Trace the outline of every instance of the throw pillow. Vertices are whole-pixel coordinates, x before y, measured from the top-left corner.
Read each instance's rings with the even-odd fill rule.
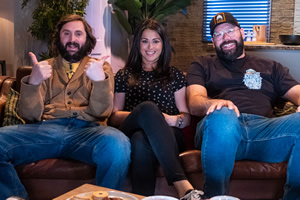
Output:
[[[281,108],[275,107],[274,110],[273,114],[275,117],[279,117],[290,114],[295,113],[297,109],[297,106],[294,104],[290,102],[288,102],[283,106],[285,107]]]
[[[4,117],[2,126],[16,125],[19,124],[25,124],[25,122],[18,114],[18,103],[20,94],[16,91],[11,88],[10,87],[10,91],[8,93],[7,101],[5,106]]]

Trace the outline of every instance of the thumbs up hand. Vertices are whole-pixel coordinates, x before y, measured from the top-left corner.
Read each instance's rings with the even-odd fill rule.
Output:
[[[42,81],[43,81],[49,78],[52,74],[52,66],[46,61],[38,62],[38,61],[35,55],[31,52],[29,52],[29,57],[30,55],[33,64],[32,69],[32,71],[29,78],[29,82],[27,83],[34,85],[38,85],[42,83]]]
[[[89,60],[85,67],[85,70],[86,74],[89,78],[90,79],[94,81],[98,81],[103,80],[105,79],[105,75],[103,67],[103,65],[105,61],[109,56],[105,56],[100,59],[100,60],[92,58]]]

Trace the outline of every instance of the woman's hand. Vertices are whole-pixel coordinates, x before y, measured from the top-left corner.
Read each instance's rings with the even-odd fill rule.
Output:
[[[176,115],[169,115],[165,113],[163,113],[164,116],[166,121],[170,127],[171,126],[176,127],[177,119],[178,121],[178,116]]]

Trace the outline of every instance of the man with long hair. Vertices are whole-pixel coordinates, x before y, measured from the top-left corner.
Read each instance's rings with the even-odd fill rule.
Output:
[[[52,45],[56,56],[46,61],[38,62],[36,57],[33,53],[29,53],[33,64],[31,74],[22,79],[19,103],[19,115],[28,123],[24,124],[0,128],[0,186],[1,190],[0,199],[5,199],[11,196],[17,196],[27,199],[27,193],[16,173],[14,166],[22,164],[29,163],[48,158],[57,158],[61,157],[74,159],[97,166],[96,175],[96,184],[101,186],[118,189],[125,179],[130,161],[130,144],[128,138],[121,132],[114,128],[106,126],[106,121],[112,111],[113,105],[113,97],[114,77],[109,63],[105,62],[106,57],[99,60],[88,56],[96,44],[96,40],[92,33],[92,29],[82,17],[77,15],[70,15],[62,18],[57,26]]]

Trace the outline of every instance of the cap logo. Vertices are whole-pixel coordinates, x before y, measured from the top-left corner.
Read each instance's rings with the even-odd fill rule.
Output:
[[[222,23],[222,22],[226,22],[226,19],[224,13],[222,13],[218,14],[218,15],[214,17],[214,20],[215,24]]]

